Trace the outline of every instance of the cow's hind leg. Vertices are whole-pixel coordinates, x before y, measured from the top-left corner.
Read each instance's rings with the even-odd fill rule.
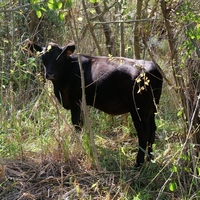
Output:
[[[148,143],[148,158],[147,156],[148,161],[152,160],[154,158],[153,154],[153,150],[152,145],[154,144],[155,138],[156,125],[155,122],[155,113],[154,115],[155,109],[151,109],[148,114],[148,121],[150,130],[149,134]]]
[[[137,116],[132,114],[131,113],[133,121],[138,135],[139,145],[138,153],[137,155],[135,167],[140,167],[144,162],[144,158],[146,153],[146,149],[149,136],[149,128],[147,119],[144,116],[143,118],[140,114],[140,120],[138,117],[134,117]]]

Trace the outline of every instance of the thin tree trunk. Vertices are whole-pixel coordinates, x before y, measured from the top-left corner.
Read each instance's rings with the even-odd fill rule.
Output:
[[[32,41],[36,42],[36,35],[38,28],[39,19],[36,14],[36,11],[34,10],[33,9],[30,13],[30,34],[33,36]]]
[[[119,24],[120,28],[120,56],[123,57],[125,56],[125,51],[124,36],[124,23],[122,22]],[[122,21],[123,18],[121,17],[123,17],[122,8],[121,4],[119,4],[119,10],[120,16],[119,20]]]
[[[139,59],[141,58],[140,55],[140,49],[139,38],[140,40],[139,33],[139,22],[137,21],[135,22],[134,33],[134,45],[135,59]],[[143,0],[137,0],[137,5],[136,16],[136,20],[139,20],[141,17],[141,12],[142,8]]]
[[[78,59],[79,65],[81,77],[81,81],[82,95],[82,99],[81,106],[83,113],[85,121],[86,128],[88,129],[91,145],[93,156],[93,160],[95,163],[96,167],[98,171],[102,171],[98,158],[98,156],[96,148],[93,134],[91,124],[89,118],[89,113],[86,101],[85,86],[84,72],[82,66],[81,58],[80,53],[80,49],[78,41],[78,33],[75,20],[73,16],[72,14],[73,24],[74,24],[75,34],[72,34],[75,40],[76,37],[77,41],[76,47],[77,45]]]
[[[106,39],[106,46],[109,53],[110,54],[114,56],[115,56],[115,48],[114,43],[115,45],[115,39],[111,29],[109,25],[110,24],[105,24],[107,23],[103,24],[102,24],[104,32]],[[106,22],[105,18],[103,17],[102,12],[99,6],[99,3],[95,3],[94,6],[96,7],[94,7],[96,11],[96,13],[100,16],[98,17],[100,22]]]
[[[98,50],[99,55],[102,55],[102,52],[97,39],[95,35],[94,30],[91,24],[90,20],[88,16],[87,10],[85,2],[85,0],[82,0],[82,3],[86,18],[90,32],[95,43]]]
[[[187,111],[187,105],[185,96],[184,91],[185,86],[183,78],[181,72],[181,68],[179,67],[178,56],[177,43],[173,33],[172,28],[170,22],[170,18],[169,13],[167,9],[165,0],[161,0],[161,6],[162,14],[164,18],[164,22],[168,35],[167,34],[169,46],[171,54],[171,62],[173,71],[173,75],[176,85],[178,91],[181,98],[182,106],[186,115],[186,120],[189,120],[190,117],[188,115],[186,111]]]

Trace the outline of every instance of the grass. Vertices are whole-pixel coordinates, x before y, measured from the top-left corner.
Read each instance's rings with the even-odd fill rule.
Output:
[[[48,81],[43,88],[39,89],[32,98],[23,98],[23,102],[21,101],[23,94],[15,92],[7,92],[2,89],[1,106],[0,156],[2,164],[0,170],[1,177],[0,188],[0,199],[73,199],[142,200],[161,199],[187,200],[200,198],[200,186],[199,182],[200,168],[200,163],[199,158],[191,153],[193,149],[192,144],[187,146],[187,152],[182,155],[183,135],[182,122],[171,107],[170,100],[164,95],[162,97],[156,121],[158,128],[154,150],[154,154],[155,160],[149,163],[145,163],[141,170],[137,171],[133,169],[138,144],[135,130],[129,116],[126,127],[123,122],[123,117],[119,116],[113,118],[103,113],[92,108],[90,110],[90,119],[95,138],[100,163],[103,169],[101,172],[96,172],[91,155],[90,142],[86,134],[82,133],[76,134],[70,122],[70,112],[63,109],[57,102],[52,92],[51,85]],[[5,177],[3,173],[5,167]]]

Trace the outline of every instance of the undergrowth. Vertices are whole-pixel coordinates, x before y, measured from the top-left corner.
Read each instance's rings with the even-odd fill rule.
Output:
[[[97,147],[99,160],[103,171],[97,172],[93,163],[92,155],[89,138],[85,132],[76,133],[73,128],[70,121],[70,112],[62,108],[54,97],[51,82],[46,82],[42,87],[38,87],[35,98],[25,98],[22,93],[11,91],[9,90],[13,88],[1,89],[1,115],[0,146],[1,168],[0,199],[109,199],[132,199],[136,200],[155,199],[200,199],[200,193],[199,182],[200,176],[200,164],[199,157],[195,156],[195,150],[193,144],[189,143],[186,150],[183,151],[183,144],[185,140],[183,132],[183,123],[174,110],[174,106],[171,103],[168,95],[163,94],[156,118],[156,122],[158,127],[154,149],[154,160],[144,163],[143,167],[136,172],[133,167],[138,146],[137,135],[130,117],[125,121],[123,116],[111,117],[93,108],[90,109],[90,120],[95,138],[95,142]],[[24,184],[24,188],[20,188],[19,184]],[[2,174],[5,167],[5,176]]]

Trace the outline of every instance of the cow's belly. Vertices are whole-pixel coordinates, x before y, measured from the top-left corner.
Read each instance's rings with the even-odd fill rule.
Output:
[[[103,97],[105,98],[96,97],[96,98],[88,100],[87,99],[87,104],[100,110],[106,113],[113,115],[118,115],[126,113],[130,111],[128,108],[128,107],[121,99],[115,98],[114,99]]]

